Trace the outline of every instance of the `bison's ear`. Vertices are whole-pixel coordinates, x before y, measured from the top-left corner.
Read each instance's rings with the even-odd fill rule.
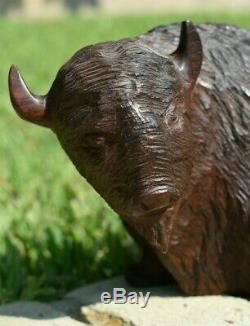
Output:
[[[190,85],[190,90],[191,92],[195,84],[201,69],[202,61],[202,46],[201,42],[200,37],[195,27],[192,23],[188,21],[181,22],[181,29],[179,43],[177,49],[171,55],[175,62],[178,66],[181,71],[184,74],[185,80],[186,78]]]
[[[9,74],[9,88],[10,98],[13,106],[18,115],[23,119],[36,124],[48,127],[50,126],[49,120],[47,119],[46,110],[46,96],[37,96],[30,92],[17,68],[15,66],[11,66]]]

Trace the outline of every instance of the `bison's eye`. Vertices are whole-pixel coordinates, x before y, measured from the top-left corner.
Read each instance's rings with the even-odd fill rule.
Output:
[[[172,126],[177,124],[179,120],[179,117],[176,111],[176,108],[174,104],[172,103],[171,103],[165,113],[164,116],[165,123],[169,126]]]
[[[90,159],[91,159],[92,164],[98,164],[102,162],[105,156],[106,142],[106,138],[104,134],[100,133],[87,133],[89,134],[85,134],[82,140],[82,142],[81,147],[84,152],[84,155]]]
[[[102,133],[89,133],[84,135],[83,143],[83,147],[90,148],[99,148],[105,145],[106,145],[106,136]]]
[[[178,116],[175,114],[171,114],[168,118],[168,124],[173,124],[177,122],[178,120]]]
[[[99,133],[89,133],[85,134],[82,140],[81,148],[82,148],[85,153],[86,154],[97,163],[99,163],[104,160],[107,153],[107,151],[113,144],[114,146],[114,140],[115,138],[113,134],[106,133],[102,133],[98,132]]]
[[[95,134],[91,136],[92,140],[93,143],[97,146],[102,146],[106,144],[106,137],[102,134]]]

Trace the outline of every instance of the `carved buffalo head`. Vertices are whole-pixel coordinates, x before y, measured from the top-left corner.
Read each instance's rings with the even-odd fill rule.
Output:
[[[132,225],[154,221],[168,209],[175,206],[188,184],[192,165],[192,153],[193,139],[189,124],[187,112],[190,108],[190,97],[201,67],[202,53],[200,38],[193,25],[187,21],[182,23],[179,45],[175,52],[164,57],[142,43],[140,38],[130,39],[94,45],[81,49],[60,69],[50,90],[46,96],[36,96],[29,91],[17,69],[12,65],[9,76],[10,95],[13,106],[22,119],[51,128],[56,134],[62,146],[78,170],[112,207]],[[149,239],[151,243],[157,241]]]

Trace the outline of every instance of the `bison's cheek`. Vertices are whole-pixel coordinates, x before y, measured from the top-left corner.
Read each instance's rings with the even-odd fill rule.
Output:
[[[100,164],[93,166],[85,163],[84,174],[81,174],[95,190],[107,203],[116,213],[121,214],[127,211],[129,200],[130,202],[130,191],[129,187],[117,170],[118,169],[115,164],[111,162],[108,165],[104,164]]]

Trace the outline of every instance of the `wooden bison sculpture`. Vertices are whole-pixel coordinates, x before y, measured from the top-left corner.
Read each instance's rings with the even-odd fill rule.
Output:
[[[21,118],[49,128],[56,134],[62,146],[80,173],[121,217],[129,231],[142,247],[144,251],[142,262],[127,272],[127,278],[133,284],[146,285],[176,281],[187,295],[198,295],[228,293],[250,293],[250,31],[227,25],[209,24],[193,25],[190,21],[156,28],[141,36],[88,46],[78,51],[59,71],[47,96],[37,96],[30,92],[17,69],[12,65],[9,76],[10,97],[14,108]]]

